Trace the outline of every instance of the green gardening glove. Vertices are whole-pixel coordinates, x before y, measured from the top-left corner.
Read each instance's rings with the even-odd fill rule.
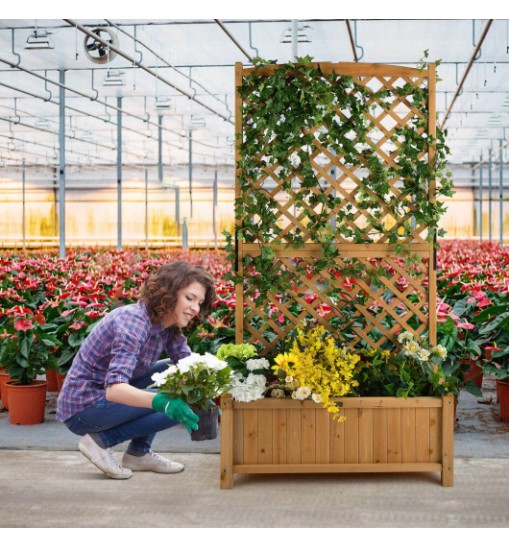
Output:
[[[198,429],[199,417],[194,413],[186,402],[181,398],[172,399],[163,393],[157,393],[152,400],[152,408],[156,411],[164,413],[171,419],[181,422],[189,433]]]

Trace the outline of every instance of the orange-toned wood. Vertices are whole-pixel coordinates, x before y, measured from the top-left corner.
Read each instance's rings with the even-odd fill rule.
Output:
[[[359,463],[370,463],[374,462],[374,413],[373,409],[368,409],[364,408],[358,410],[358,415],[359,425],[358,429],[359,449]]]
[[[442,414],[442,457],[441,459],[443,468],[442,473],[442,485],[447,486],[453,486],[454,460],[454,396],[450,394],[443,398],[444,406]]]
[[[316,409],[304,408],[302,411],[302,463],[306,464],[316,463]]]
[[[330,461],[331,433],[330,434],[333,424],[330,420],[330,414],[324,409],[317,409],[315,416],[315,425],[316,435],[315,439],[316,451],[316,464],[328,464]]]
[[[272,424],[273,430],[273,454],[274,464],[283,463],[287,462],[287,411],[284,409],[276,409],[278,408],[272,410],[273,416],[273,420]]]
[[[350,404],[342,409],[346,421],[338,422],[321,406],[310,401],[264,399],[249,403],[232,402],[232,408],[224,407],[230,400],[223,395],[222,405],[224,409],[221,428],[221,487],[231,488],[234,473],[372,472],[441,471],[443,485],[451,485],[453,469],[453,436],[443,434],[452,424],[452,398],[407,398],[403,407],[399,398],[343,398],[338,400],[339,404]],[[243,444],[232,444],[223,438],[234,434],[243,431]],[[243,422],[241,428],[236,422]]]
[[[402,434],[401,419],[401,409],[397,408],[398,409],[387,409],[387,445],[388,463],[397,463],[402,462],[402,442],[401,438]]]
[[[287,410],[287,462],[290,464],[300,464],[302,461],[302,410],[296,409]]]
[[[373,463],[388,463],[388,440],[387,417],[387,409],[378,409],[376,413],[373,413]]]

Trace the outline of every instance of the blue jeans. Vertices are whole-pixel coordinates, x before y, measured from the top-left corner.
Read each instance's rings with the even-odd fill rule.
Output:
[[[149,452],[156,433],[174,426],[179,422],[170,419],[163,413],[156,412],[152,409],[128,406],[123,404],[111,402],[103,398],[91,407],[77,413],[65,421],[65,425],[75,434],[82,436],[89,433],[100,446],[107,448],[112,447],[127,440],[131,440],[127,450],[128,454],[140,456]],[[145,389],[153,382],[151,378],[155,372],[161,372],[167,369],[170,359],[156,361],[154,366],[143,375],[132,380],[130,384],[136,388]]]

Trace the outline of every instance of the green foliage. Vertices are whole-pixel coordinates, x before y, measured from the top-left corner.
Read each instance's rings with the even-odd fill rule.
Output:
[[[308,57],[265,70],[270,61],[255,60],[255,70],[245,76],[238,90],[242,101],[243,133],[240,137],[237,183],[241,191],[234,207],[237,220],[235,239],[230,234],[227,245],[231,261],[236,263],[236,241],[260,244],[260,254],[243,258],[243,278],[256,278],[257,295],[254,301],[260,305],[268,292],[284,293],[289,290],[295,274],[275,267],[275,246],[282,243],[296,250],[308,241],[320,244],[320,254],[314,266],[315,271],[334,269],[339,254],[336,242],[342,240],[360,244],[377,242],[382,236],[384,242],[394,244],[399,254],[407,254],[410,261],[418,260],[407,253],[416,227],[427,226],[427,238],[433,242],[444,207],[440,199],[430,200],[430,185],[436,184],[436,197],[451,195],[450,173],[444,173],[446,157],[445,133],[436,127],[436,139],[428,133],[428,89],[410,84],[375,91],[349,76],[326,72]],[[396,102],[418,108],[419,114],[413,113],[404,125],[396,125],[391,133],[393,152],[380,153],[376,148],[377,116]],[[358,188],[354,196],[358,207],[368,212],[366,226],[356,222],[356,206],[350,200],[331,191],[326,179],[326,171],[338,167],[337,161],[355,175]],[[278,204],[269,184],[273,173],[296,208],[296,218],[305,219],[306,235],[297,222],[289,230],[278,223]],[[325,169],[316,165],[315,156],[328,151],[329,166]],[[364,266],[358,262],[353,262],[351,276],[362,275]],[[386,218],[397,220],[393,227],[386,224]],[[428,161],[430,147],[434,152],[434,162]],[[401,193],[394,192],[393,184],[396,179]],[[233,281],[240,282],[237,271],[232,273]]]

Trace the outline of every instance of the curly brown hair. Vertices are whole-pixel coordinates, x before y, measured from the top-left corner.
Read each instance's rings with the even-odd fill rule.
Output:
[[[178,291],[189,286],[192,282],[198,282],[206,289],[205,298],[200,308],[200,316],[203,320],[209,313],[216,298],[215,285],[215,280],[203,267],[191,264],[181,260],[177,260],[162,266],[145,281],[140,291],[140,301],[145,304],[151,320],[155,324],[159,323],[164,316],[174,311],[177,301]]]

